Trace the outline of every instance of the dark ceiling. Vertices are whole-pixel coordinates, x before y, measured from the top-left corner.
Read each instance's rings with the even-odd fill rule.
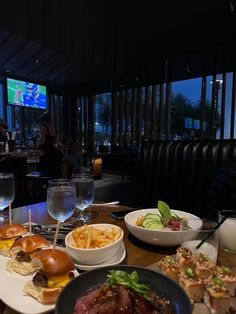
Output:
[[[66,92],[70,93],[83,94],[167,81],[176,80],[233,70],[236,68],[236,0],[201,0],[195,1],[121,0],[117,1],[99,0],[0,0],[0,72],[3,77],[8,76],[40,83],[46,84],[51,92]]]

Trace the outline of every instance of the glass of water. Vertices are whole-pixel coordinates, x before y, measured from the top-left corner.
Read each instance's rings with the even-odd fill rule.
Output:
[[[94,181],[93,176],[89,173],[83,172],[85,173],[77,173],[72,175],[72,179],[75,183],[76,189],[76,210],[77,208],[75,220],[80,220],[84,222],[88,221],[88,216],[84,214],[84,210],[89,207],[92,203],[94,199],[94,193],[95,195],[94,188]]]
[[[60,222],[63,222],[71,216],[73,215],[75,209],[76,195],[76,191],[75,184],[72,180],[64,179],[56,179],[48,181],[47,196],[47,200],[48,212],[51,217]]]
[[[9,215],[5,215],[3,211],[6,208],[12,203],[15,197],[15,188],[14,177],[13,173],[0,173],[0,212],[1,210],[2,214],[0,214],[0,222],[4,222],[9,219]]]

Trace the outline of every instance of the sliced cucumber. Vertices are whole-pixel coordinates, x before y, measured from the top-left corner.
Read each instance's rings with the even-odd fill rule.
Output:
[[[156,221],[152,222],[151,222],[148,224],[147,225],[145,228],[149,230],[160,230],[164,229],[164,225],[160,222]]]
[[[159,214],[147,213],[144,217],[144,219],[150,218],[157,219],[160,221],[161,217]]]
[[[158,221],[159,223],[159,220],[151,218],[147,218],[142,221],[142,226],[145,228],[147,224],[151,223],[149,222],[154,222]]]

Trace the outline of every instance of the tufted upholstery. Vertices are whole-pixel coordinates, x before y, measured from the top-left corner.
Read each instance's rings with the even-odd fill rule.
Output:
[[[206,216],[207,212],[207,200],[209,188],[212,181],[215,176],[224,163],[236,155],[236,141],[232,140],[204,140],[200,141],[146,141],[142,143],[138,166],[136,198],[139,206],[148,207],[156,207],[157,201],[162,200],[168,203],[171,208],[188,211],[201,216]]]

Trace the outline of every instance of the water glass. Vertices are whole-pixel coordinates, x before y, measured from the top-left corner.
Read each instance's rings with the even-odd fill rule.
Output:
[[[2,211],[10,205],[13,201],[15,197],[15,191],[14,174],[12,173],[0,173],[0,211]],[[0,214],[0,221],[3,222],[10,217],[7,216],[9,215]]]
[[[219,211],[218,216],[220,222],[226,215],[228,217],[220,227],[219,233],[220,235],[220,247],[225,251],[231,253],[236,254],[236,211],[230,210],[222,210],[224,211]]]
[[[77,173],[72,175],[72,179],[75,183],[76,189],[76,207],[77,211],[75,219],[82,220],[80,221],[86,222],[88,218],[88,216],[84,214],[84,210],[89,207],[92,203],[94,199],[94,193],[95,195],[94,186],[94,181],[93,176],[89,173],[84,172],[86,173]]]
[[[187,219],[182,226],[181,239],[181,246],[189,248],[195,255],[202,254],[208,257],[211,262],[215,264],[217,263],[218,248],[219,238],[219,231],[214,229],[216,227],[217,223],[213,221],[204,219]]]
[[[75,209],[76,193],[75,183],[71,180],[65,179],[54,179],[56,180],[51,180],[48,182],[47,195],[47,200],[48,212],[51,217],[58,221],[63,222],[71,216],[73,215]]]

